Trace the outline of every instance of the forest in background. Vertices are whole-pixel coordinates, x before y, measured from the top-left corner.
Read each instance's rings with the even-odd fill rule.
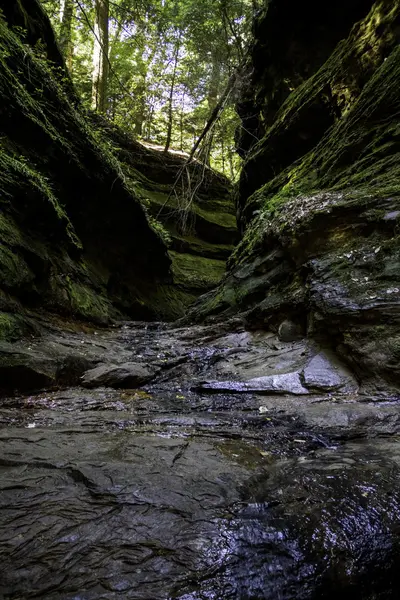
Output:
[[[234,104],[241,78],[231,87],[235,71],[244,59],[249,42],[253,15],[258,8],[258,0],[42,0],[42,4],[50,16],[75,87],[85,106],[96,111],[140,140],[158,146],[162,149],[190,152],[222,98],[224,107],[199,148],[198,158],[234,180],[238,177],[241,161],[235,151],[235,131],[240,122],[234,110]],[[227,86],[232,89],[226,94]]]

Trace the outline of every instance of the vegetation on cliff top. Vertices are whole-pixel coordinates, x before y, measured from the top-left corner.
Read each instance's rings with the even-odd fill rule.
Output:
[[[180,0],[131,2],[124,0],[43,0],[43,4],[51,18],[75,85],[85,105],[104,114],[110,121],[129,130],[137,137],[167,149],[171,148],[189,152],[215,107],[233,71],[242,60],[249,42],[253,12],[257,11],[258,0]],[[233,108],[235,99],[233,95],[207,140],[203,158],[213,166],[233,178],[237,177],[240,163],[234,148],[234,133],[239,121]]]

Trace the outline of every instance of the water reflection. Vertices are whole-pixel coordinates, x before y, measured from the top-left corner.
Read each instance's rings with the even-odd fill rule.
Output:
[[[400,569],[399,534],[399,445],[396,437],[334,444],[323,432],[309,431],[276,413],[267,423],[259,411],[205,411],[192,409],[201,398],[176,399],[176,393],[163,396],[148,391],[147,396],[104,390],[88,392],[77,389],[3,403],[0,416],[7,425],[0,429],[0,556],[2,563],[0,598],[46,598],[57,600],[129,599],[136,600],[179,599],[184,600],[311,600],[336,598],[341,592],[359,600],[397,599]]]

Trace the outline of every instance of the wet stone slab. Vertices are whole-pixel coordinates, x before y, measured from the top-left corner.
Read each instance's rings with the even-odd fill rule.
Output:
[[[313,598],[315,593],[336,581],[337,569],[347,566],[335,588],[351,586],[357,599],[377,596],[357,596],[360,569],[365,571],[364,592],[368,583],[374,591],[396,585],[395,566],[398,562],[399,474],[395,457],[400,461],[400,446],[397,440],[341,445],[311,444],[305,431],[292,431],[292,444],[302,449],[280,456],[276,450],[290,439],[275,432],[275,440],[243,430],[243,437],[228,438],[228,418],[219,424],[221,430],[213,430],[211,418],[203,436],[193,420],[181,419],[179,436],[174,420],[167,436],[166,430],[144,434],[128,425],[120,430],[102,422],[107,411],[92,416],[92,426],[86,423],[44,427],[7,427],[0,434],[0,549],[3,568],[0,590],[3,598],[129,598],[136,599],[167,598]],[[274,429],[286,426],[277,421]],[[393,460],[386,459],[390,450]]]
[[[101,364],[109,349],[110,365],[138,364],[154,373],[153,379],[139,389],[85,388],[79,386],[2,398],[0,409],[0,599],[104,600],[254,600],[333,599],[348,594],[357,600],[397,599],[400,568],[400,480],[400,413],[397,398],[363,396],[358,390],[300,395],[215,390],[212,395],[199,392],[200,381],[234,381],[236,386],[257,377],[276,377],[305,369],[319,352],[304,342],[283,343],[270,333],[228,332],[205,327],[190,329],[144,328],[142,324],[126,324],[123,329],[97,334],[93,347],[85,336],[92,365],[96,364],[98,348],[102,347]],[[59,339],[56,356],[62,355],[66,337]]]
[[[129,590],[130,597],[150,598],[163,597],[176,583],[212,566],[216,558],[214,542],[220,538],[215,520],[239,500],[238,483],[244,479],[243,469],[233,464],[226,465],[222,455],[211,444],[117,432],[107,434],[86,432],[83,439],[81,433],[68,429],[54,431],[31,430],[19,436],[16,431],[9,431],[0,441],[2,447],[1,512],[0,544],[4,550],[2,591],[34,598],[37,593],[63,598],[83,590],[90,598]]]

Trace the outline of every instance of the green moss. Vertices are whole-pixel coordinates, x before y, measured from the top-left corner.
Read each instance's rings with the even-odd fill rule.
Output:
[[[153,230],[162,240],[168,248],[171,244],[171,237],[169,233],[163,224],[158,220],[151,216],[152,215],[147,214],[147,219],[150,226]]]
[[[98,208],[106,215],[111,192],[117,200],[118,212],[123,204],[130,216],[137,214],[139,223],[142,213],[139,203],[148,208],[152,204],[160,207],[167,197],[172,186],[153,183],[131,165],[127,174],[122,170],[119,158],[121,151],[117,144],[109,140],[101,123],[85,114],[63,71],[47,60],[44,46],[30,47],[23,31],[9,27],[0,15],[0,90],[10,118],[4,120],[4,130],[0,142],[0,183],[4,213],[0,214],[0,234],[6,248],[0,256],[0,276],[5,287],[15,287],[19,274],[21,286],[30,279],[26,292],[39,292],[45,308],[66,313],[70,311],[85,318],[106,321],[111,310],[106,291],[114,256],[102,258],[104,271],[98,278],[77,262],[82,246],[73,229],[70,218],[74,221],[86,247],[90,247],[93,261],[99,256],[91,231],[90,222]],[[112,248],[121,273],[126,269],[115,286],[115,295],[112,299],[119,308],[129,310],[129,291],[137,285],[140,291],[132,300],[132,315],[136,305],[159,312],[161,317],[174,313],[180,316],[198,293],[218,282],[224,270],[223,262],[203,257],[175,259],[175,273],[179,289],[161,285],[158,293],[136,281],[135,270],[129,271],[131,257],[135,260],[135,229],[130,233],[128,224],[124,249]],[[210,197],[210,202],[194,209],[208,238],[209,229],[225,228],[227,244],[231,229],[233,238],[236,227],[232,202],[229,206],[227,188],[220,181],[217,186],[210,175],[203,187],[202,198]],[[139,238],[161,264],[155,271],[160,278],[169,276],[165,245],[171,242],[170,234],[156,216],[147,216],[150,230],[140,232]],[[219,213],[219,206],[227,206],[227,214]],[[165,176],[165,164],[162,158],[162,169]],[[138,161],[146,159],[146,152]],[[29,264],[35,273],[29,273]],[[68,180],[69,172],[75,175]]]
[[[301,187],[303,193],[312,193],[316,188],[334,191],[343,191],[350,197],[359,197],[368,194],[382,198],[400,192],[399,178],[400,174],[400,147],[398,143],[400,132],[400,126],[397,120],[389,118],[400,109],[400,99],[398,89],[398,82],[400,75],[400,49],[396,48],[377,70],[347,113],[311,153],[305,157],[299,166],[294,168],[289,176],[290,183],[288,189],[293,186]],[[318,171],[318,180],[311,186],[305,177],[312,167]]]
[[[358,189],[361,194],[369,190],[382,196],[392,193],[396,189],[398,154],[397,141],[400,131],[398,119],[387,119],[399,109],[397,85],[400,69],[396,34],[397,20],[400,8],[400,0],[390,1],[382,0],[375,3],[366,18],[354,27],[347,39],[340,42],[331,56],[317,72],[291,93],[276,115],[273,125],[268,129],[263,139],[258,143],[248,161],[260,170],[272,164],[276,175],[246,201],[246,214],[261,208],[269,209],[277,200],[273,197],[278,193],[280,198],[313,193],[322,190]],[[313,106],[325,106],[325,114],[335,113],[335,123],[329,128],[330,118],[314,131],[312,122]],[[313,149],[304,156],[301,155],[302,144],[298,142],[301,132],[317,136]],[[296,162],[291,163],[297,145],[299,149]]]
[[[194,290],[198,289],[206,291],[217,285],[224,274],[225,270],[225,263],[224,261],[207,258],[190,254],[181,253],[170,251],[170,255],[172,259],[172,270],[175,284],[185,289],[190,289]]]
[[[171,283],[171,284],[148,285],[140,290],[131,290],[131,294],[129,300],[129,309],[144,320],[150,320],[154,319],[168,321],[172,321],[185,315],[189,306],[196,300],[197,296],[189,291],[182,289]]]
[[[254,219],[250,223],[247,227],[244,235],[241,241],[234,249],[227,262],[228,269],[235,268],[250,257],[256,254],[262,249],[262,247],[267,229],[269,217],[269,213],[263,211]]]
[[[187,234],[185,235],[174,232],[173,237],[174,246],[181,248],[187,249],[187,252],[191,254],[215,259],[226,260],[231,253],[233,248],[231,244],[212,244],[211,242],[207,242],[193,234]]]
[[[43,88],[47,88],[64,103],[68,101],[66,93],[58,77],[54,77],[54,66],[42,56],[38,50],[24,43],[14,30],[10,30],[4,20],[0,17],[0,51],[1,73],[0,86],[7,94],[16,107],[42,130],[54,141],[65,149],[71,157],[78,158],[75,154],[71,145],[49,119],[44,108],[46,102],[43,96]],[[11,54],[17,63],[23,65],[28,72],[18,71],[19,77],[15,77],[15,64],[8,60]]]
[[[187,291],[183,290],[171,285],[161,285],[153,295],[150,295],[148,303],[153,310],[158,318],[170,321],[181,317],[185,315],[189,306],[196,300],[197,296]]]
[[[47,180],[26,157],[22,156],[17,157],[7,154],[0,140],[0,182],[5,193],[5,195],[11,198],[15,195],[20,195],[24,190],[31,195],[34,190],[47,204],[47,210],[52,213],[65,231],[70,242],[79,249],[83,248],[77,236],[67,214],[56,198]]]
[[[72,153],[71,147],[61,135],[47,117],[43,106],[43,85],[49,85],[54,92],[62,93],[62,86],[57,84],[54,80],[50,65],[42,58],[36,55],[34,49],[24,44],[15,31],[9,29],[0,15],[0,91],[8,106],[29,118],[32,123],[43,130],[49,138]],[[0,183],[2,190],[3,198],[10,198],[28,196],[35,194],[43,199],[43,209],[52,212],[63,228],[69,241],[74,245],[80,247],[80,243],[65,211],[56,197],[48,179],[35,164],[31,156],[26,155],[4,136],[0,141]],[[27,72],[19,71],[16,78],[15,63],[23,65]]]
[[[23,317],[21,316],[10,313],[0,311],[0,341],[4,341],[11,342],[19,339],[25,336],[30,330],[30,329]]]
[[[232,281],[228,278],[219,286],[210,292],[200,297],[199,301],[190,309],[190,319],[194,321],[201,322],[207,317],[217,314],[221,314],[225,311],[231,311],[237,307],[237,289],[232,285]]]
[[[25,284],[31,283],[34,279],[34,275],[25,262],[22,257],[5,246],[0,243],[0,285],[10,289],[15,289],[20,287]]]
[[[400,193],[400,125],[396,116],[400,111],[400,98],[398,82],[400,78],[400,49],[396,42],[396,24],[400,8],[400,0],[393,2],[383,0],[375,3],[369,15],[360,23],[354,27],[347,40],[343,40],[320,70],[291,94],[278,113],[275,121],[255,150],[248,162],[265,160],[290,139],[295,144],[297,127],[308,127],[303,121],[307,110],[330,89],[327,103],[340,109],[340,115],[311,150],[291,165],[280,169],[277,175],[257,190],[246,202],[246,214],[255,216],[229,262],[230,266],[238,264],[257,251],[272,232],[277,236],[284,233],[295,236],[296,219],[304,224],[307,219],[336,205],[357,205],[372,199],[376,202]],[[367,80],[366,84],[355,85],[356,78]]]
[[[340,42],[330,57],[317,72],[294,90],[283,104],[275,117],[273,125],[269,128],[264,137],[254,148],[252,158],[269,148],[272,155],[276,152],[279,140],[285,132],[296,129],[302,118],[316,102],[328,102],[338,110],[342,117],[351,108],[358,97],[362,88],[361,80],[369,77],[382,62],[389,49],[397,47],[397,40],[395,32],[400,0],[380,0],[374,4],[370,12],[363,21],[354,27],[347,39]]]
[[[193,202],[189,210],[188,222],[193,221],[198,217],[219,227],[236,230],[236,220],[232,209],[232,205],[227,202],[218,209],[213,211],[199,206],[197,202]],[[169,213],[172,218],[178,223],[180,218],[180,213],[184,212],[184,208],[180,204],[179,199],[174,195],[169,196],[167,192],[153,191],[143,190],[143,196],[149,201],[159,207],[160,214],[163,212]]]
[[[41,196],[60,224],[70,242],[81,249],[81,243],[51,182],[47,170],[49,161],[46,156],[47,152],[55,153],[82,172],[86,169],[83,159],[88,163],[91,153],[102,166],[102,177],[107,171],[124,188],[128,194],[135,194],[128,187],[125,176],[109,142],[101,129],[94,126],[91,120],[87,117],[69,85],[65,85],[65,74],[45,57],[45,53],[38,47],[32,47],[24,42],[24,36],[9,28],[0,14],[0,92],[5,102],[19,118],[21,122],[29,123],[30,134],[42,139],[44,153],[35,157],[36,145],[23,142],[19,145],[14,135],[12,144],[7,137],[3,137],[0,143],[0,182],[3,194],[13,199],[24,187],[30,196],[34,192]],[[93,177],[93,171],[87,171],[88,178]],[[20,66],[16,77],[16,65]]]
[[[21,232],[15,223],[12,218],[7,215],[0,213],[0,239],[10,245],[14,246],[19,245],[23,245]]]
[[[72,312],[86,319],[106,323],[109,321],[109,312],[110,306],[105,298],[94,290],[82,284],[76,283],[71,281],[67,278],[67,284],[66,288],[68,295]]]

